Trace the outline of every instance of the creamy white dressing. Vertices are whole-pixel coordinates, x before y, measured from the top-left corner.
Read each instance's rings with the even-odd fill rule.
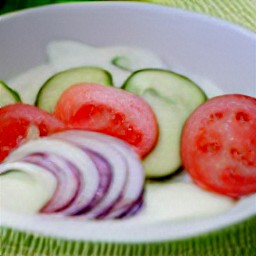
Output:
[[[110,63],[115,56],[129,56],[131,59],[129,63],[133,63],[133,70],[144,68],[166,68],[165,64],[161,60],[161,59],[150,52],[140,49],[125,47],[96,48],[81,43],[69,41],[52,42],[47,49],[49,63],[34,68],[16,77],[9,80],[8,84],[17,90],[20,94],[23,101],[29,103],[34,103],[36,93],[44,82],[55,73],[69,68],[83,65],[98,66],[109,70],[112,74],[115,85],[119,87],[132,71],[127,71],[119,68]],[[219,214],[229,210],[235,203],[234,201],[229,198],[204,191],[193,184],[187,174],[182,173],[168,183],[146,184],[145,202],[145,206],[141,212],[132,219],[139,222],[153,220],[171,220],[199,218]],[[210,97],[223,94],[221,90],[215,85],[208,81],[185,72],[181,74],[186,75],[196,82],[206,93]],[[3,181],[9,185],[4,187],[9,191],[8,186],[12,187],[20,182],[16,178],[13,182]]]
[[[113,77],[114,84],[119,88],[131,72],[119,68],[112,64],[112,60],[117,57],[126,57],[129,61],[129,68],[133,71],[140,69],[151,67],[154,68],[163,68],[166,66],[160,58],[150,51],[144,49],[138,48],[134,48],[122,46],[110,47],[98,48],[87,45],[82,43],[71,41],[54,41],[49,44],[47,49],[48,57],[49,61],[55,69],[59,71],[78,66],[95,66],[99,67],[104,68],[112,73]]]
[[[234,200],[223,196],[206,191],[204,191],[194,184],[190,182],[182,182],[184,181],[175,182],[171,181],[166,183],[149,183],[146,188],[145,199],[145,205],[142,211],[138,214],[137,218],[142,222],[153,221],[164,221],[168,220],[173,221],[178,220],[202,218],[220,214],[230,209],[234,204]]]

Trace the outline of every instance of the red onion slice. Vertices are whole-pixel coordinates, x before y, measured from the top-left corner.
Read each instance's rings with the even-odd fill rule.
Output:
[[[107,160],[111,167],[112,171],[112,181],[109,189],[100,203],[94,207],[91,211],[84,215],[85,217],[90,218],[102,218],[110,212],[115,206],[119,201],[122,196],[123,190],[126,185],[128,173],[126,160],[119,152],[110,145],[96,139],[92,139],[84,137],[79,131],[75,132],[71,132],[67,131],[62,133],[54,134],[52,137],[61,139],[73,143],[82,147],[86,150],[91,150],[97,153]]]
[[[143,194],[142,192],[141,196],[137,197],[139,198],[131,204],[130,205],[125,211],[121,212],[121,214],[119,215],[115,215],[115,218],[121,219],[122,218],[127,218],[132,216],[138,213],[143,206],[144,205]]]
[[[118,218],[123,215],[132,208],[135,202],[143,195],[143,191],[144,187],[145,177],[142,165],[140,160],[138,156],[134,151],[128,144],[121,140],[111,136],[94,132],[86,131],[65,131],[61,136],[68,138],[78,138],[76,137],[85,138],[91,141],[100,141],[106,143],[114,148],[122,155],[126,162],[128,167],[128,173],[127,180],[120,198],[109,213],[104,216],[106,218]]]
[[[89,205],[85,208],[75,213],[75,215],[85,214],[86,213],[96,206],[103,198],[108,191],[110,187],[112,178],[112,170],[110,165],[102,156],[97,153],[93,151],[89,150],[86,149],[85,151],[95,164],[100,176],[100,183],[97,191],[94,198]]]
[[[7,157],[6,161],[16,161],[21,159],[30,154],[37,153],[55,154],[66,159],[68,161],[72,163],[79,171],[81,175],[81,185],[77,196],[69,206],[60,213],[67,215],[73,215],[82,210],[86,208],[94,199],[95,195],[97,192],[100,184],[100,180],[99,173],[95,165],[91,159],[84,151],[73,145],[67,142],[52,139],[44,138],[45,139],[34,140],[27,143],[18,148],[14,151]]]
[[[27,163],[34,164],[55,176],[57,182],[57,186],[51,199],[41,209],[40,213],[51,213],[71,216],[78,215],[83,218],[96,219],[124,218],[129,217],[137,213],[143,204],[144,179],[145,180],[142,165],[138,156],[128,144],[118,139],[108,135],[93,132],[77,131],[67,131],[55,134],[50,137],[36,140],[28,142],[17,149],[10,154],[5,161],[6,163],[21,160]]]
[[[143,202],[143,192],[145,179],[144,172],[141,162],[138,156],[127,143],[116,139],[112,140],[113,138],[106,138],[104,135],[104,140],[109,143],[123,155],[126,159],[128,166],[129,171],[126,185],[124,191],[122,195],[122,199],[115,206],[106,218],[118,218],[119,216],[124,214],[132,208],[134,204],[140,198]],[[113,141],[111,143],[110,139]]]
[[[68,207],[73,201],[76,197],[78,193],[79,189],[81,185],[80,182],[81,178],[78,169],[71,163],[62,157],[55,154],[35,153],[36,154],[31,154],[22,159],[23,161],[35,164],[44,168],[54,174],[57,180],[57,187],[55,192],[50,201],[41,209],[40,213],[52,213],[60,211]]]

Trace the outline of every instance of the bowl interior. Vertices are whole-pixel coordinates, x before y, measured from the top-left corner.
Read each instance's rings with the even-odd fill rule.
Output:
[[[185,71],[210,80],[227,93],[236,93],[255,94],[255,54],[255,36],[250,32],[223,21],[197,14],[148,4],[128,3],[86,3],[82,4],[62,4],[28,10],[24,12],[3,16],[0,21],[1,42],[0,47],[0,74],[2,79],[7,79],[29,68],[46,61],[45,50],[47,44],[54,39],[73,39],[97,46],[118,45],[136,46],[151,49],[162,57],[170,67],[181,72]]]

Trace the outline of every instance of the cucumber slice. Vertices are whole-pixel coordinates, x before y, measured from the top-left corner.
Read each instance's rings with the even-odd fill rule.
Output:
[[[177,170],[181,165],[181,161],[179,149],[181,133],[182,127],[187,115],[182,108],[174,104],[172,104],[167,101],[163,100],[155,95],[152,91],[146,91],[142,96],[149,104],[155,113],[156,114],[159,126],[159,137],[158,142],[156,146],[150,154],[146,156],[143,160],[143,166],[147,177],[156,178],[165,176]]]
[[[203,90],[191,80],[186,77],[168,70],[158,69],[145,69],[136,71],[130,75],[122,87],[126,90],[134,93],[140,95],[142,95],[145,90],[150,89],[154,89],[155,93],[160,97],[174,104],[184,106],[188,112],[192,111],[203,102],[205,101],[207,97]]]
[[[18,93],[2,81],[0,81],[0,107],[2,107],[9,104],[13,104],[19,102],[21,102],[21,99]]]
[[[183,125],[186,119],[194,110],[197,107],[206,100],[206,95],[196,84],[189,79],[185,77],[170,71],[157,69],[146,69],[134,72],[126,81],[122,87],[126,90],[138,94],[144,98],[152,108],[155,113],[158,120],[159,128],[159,139],[157,145],[153,150],[143,161],[146,177],[151,178],[160,178],[171,174],[178,170],[181,166],[180,151],[180,139]]]
[[[111,74],[107,71],[103,69],[95,67],[77,67],[75,68],[69,69],[58,73],[49,78],[42,86],[37,95],[35,103],[36,106],[49,112],[53,112],[56,104],[61,95],[66,89],[77,83],[89,82],[87,83],[95,83],[103,85],[112,85],[112,78]]]

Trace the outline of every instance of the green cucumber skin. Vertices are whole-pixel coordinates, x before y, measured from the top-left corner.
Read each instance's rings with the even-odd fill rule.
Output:
[[[59,72],[50,77],[41,87],[38,92],[36,98],[34,105],[51,113],[52,112],[54,111],[54,108],[59,98],[63,92],[65,90],[75,83],[81,83],[85,82],[92,83],[96,83],[108,86],[112,86],[113,85],[113,81],[112,76],[107,70],[101,68],[85,66],[86,67],[79,67],[73,68]],[[60,80],[62,80],[63,76],[65,77],[72,77],[74,75],[71,73],[80,73],[81,71],[81,77],[89,76],[93,72],[97,72],[103,76],[103,79],[99,79],[96,75],[92,78],[88,79],[83,79],[85,78],[78,79],[72,82],[68,86],[67,84],[62,87],[65,87],[61,89],[62,85],[59,85]],[[53,100],[51,97],[51,92],[55,88],[51,88],[58,84],[59,90],[56,97]],[[48,104],[46,99],[50,99],[51,100],[50,104]],[[65,78],[64,81],[66,80]],[[69,75],[70,72],[70,76]]]
[[[159,96],[166,99],[167,100],[172,101],[174,104],[176,100],[174,96],[169,97],[164,93],[161,94],[161,90],[163,89],[162,85],[154,85],[153,87],[147,86],[143,86],[139,87],[135,86],[132,84],[134,79],[138,79],[139,76],[147,74],[152,75],[150,74],[156,73],[153,75],[160,76],[169,76],[169,75],[179,80],[181,80],[188,84],[190,84],[191,85],[187,88],[198,92],[198,95],[200,95],[200,102],[203,102],[207,100],[207,96],[203,90],[189,78],[183,75],[174,72],[170,70],[160,69],[155,69],[149,68],[151,69],[144,69],[138,70],[134,72],[128,77],[124,83],[121,88],[134,93],[140,95],[144,92],[145,89],[153,89],[156,93]],[[197,106],[198,104],[197,103],[196,106],[191,106],[189,107],[192,112]],[[167,88],[168,85],[163,85],[167,87],[165,92],[167,92],[171,90],[171,88]],[[193,85],[193,88],[188,88],[192,87]],[[191,100],[189,97],[189,101]]]
[[[21,98],[18,93],[18,92],[13,89],[7,85],[4,81],[0,80],[0,87],[4,88],[5,91],[12,97],[13,101],[9,103],[11,104],[15,103],[19,103],[22,102]],[[0,97],[1,98],[1,94]],[[1,99],[0,100],[1,103]]]
[[[114,57],[111,61],[111,64],[123,70],[128,71],[132,71],[131,67],[130,66],[129,59],[127,57],[123,56],[118,56]]]
[[[163,178],[169,176],[179,170],[182,164],[180,157],[180,141],[183,125],[190,114],[201,104],[206,101],[207,97],[205,93],[193,81],[186,77],[168,70],[158,69],[144,69],[142,70],[138,70],[132,73],[123,84],[122,88],[128,91],[139,95],[145,99],[155,113],[158,121],[160,134],[158,143],[151,153],[143,159],[143,164],[145,172],[147,178]],[[172,85],[170,82],[173,78],[183,85],[189,89],[189,96],[182,98],[184,93],[181,87],[175,88],[180,92],[172,92]],[[173,97],[168,91],[174,94]],[[169,74],[171,78],[169,81]],[[161,78],[163,83],[161,84]],[[174,87],[178,87],[175,84]]]

